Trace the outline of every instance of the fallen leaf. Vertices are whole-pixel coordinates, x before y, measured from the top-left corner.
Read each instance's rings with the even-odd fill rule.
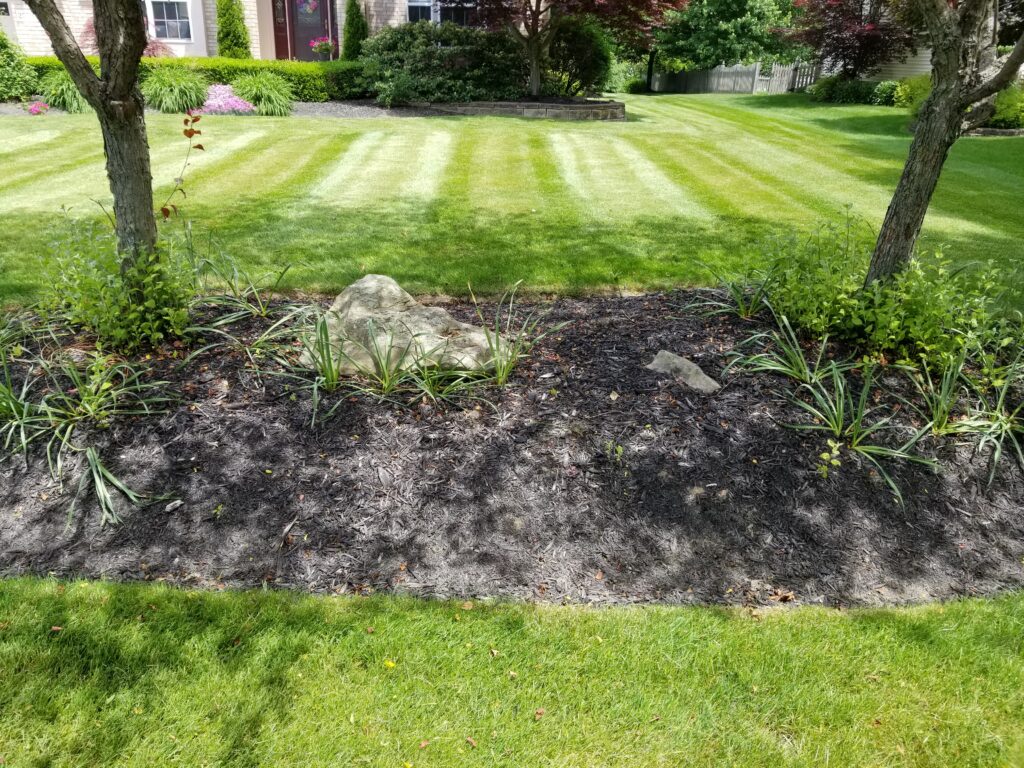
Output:
[[[614,402],[615,401],[619,398],[619,395],[616,391],[612,391],[609,395],[609,399]]]
[[[595,579],[600,581],[604,579],[604,575],[603,571],[599,569],[596,573],[595,575]]]
[[[51,627],[50,631],[55,633],[60,632],[64,629],[60,626],[51,626]]]
[[[471,601],[465,601],[461,606],[462,610],[469,611],[473,609],[474,605]]]
[[[545,713],[545,708],[537,708],[534,713],[535,721],[541,720]]]
[[[515,680],[518,676],[518,674],[514,671],[509,670],[508,674],[509,678]]]
[[[372,626],[368,626],[365,630],[367,634],[372,634],[375,632],[375,628]]]
[[[489,652],[491,656],[496,658],[500,655],[500,651],[498,649],[492,648],[489,651]]]
[[[471,746],[474,750],[477,746],[477,741],[471,737],[467,736],[466,740]]]
[[[426,748],[429,744],[429,740],[424,739],[419,743],[418,748],[422,750]]]

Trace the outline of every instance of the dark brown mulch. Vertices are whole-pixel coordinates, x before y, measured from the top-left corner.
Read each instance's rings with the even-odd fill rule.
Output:
[[[994,592],[1024,584],[1024,482],[1020,468],[1006,459],[990,488],[985,457],[973,457],[969,448],[943,447],[941,473],[913,465],[891,465],[908,503],[900,508],[877,474],[849,459],[826,480],[815,471],[826,437],[782,426],[803,418],[779,392],[787,382],[769,376],[722,376],[728,351],[759,328],[753,323],[683,311],[693,293],[556,301],[544,323],[572,321],[563,331],[542,341],[505,390],[484,393],[491,403],[467,408],[392,405],[357,396],[346,398],[332,422],[310,429],[309,396],[290,390],[283,376],[254,377],[240,353],[203,353],[183,372],[175,372],[171,360],[157,360],[160,377],[173,377],[185,400],[164,417],[116,426],[103,436],[109,463],[136,488],[182,500],[127,511],[122,525],[100,529],[95,512],[80,512],[66,529],[66,511],[74,484],[59,492],[40,458],[0,464],[6,495],[0,514],[0,574],[47,573],[126,579],[159,579],[196,586],[277,584],[311,591],[399,590],[422,594],[613,602],[730,602],[788,600],[834,604],[898,603]],[[643,367],[662,348],[688,356],[727,385],[714,396],[696,395]],[[469,320],[472,310],[462,305],[452,310]],[[267,324],[250,321],[248,334]]]

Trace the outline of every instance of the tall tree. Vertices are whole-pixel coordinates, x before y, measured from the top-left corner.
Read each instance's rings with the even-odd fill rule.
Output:
[[[479,0],[467,4],[475,8],[476,16],[485,26],[507,30],[520,42],[526,54],[530,69],[529,94],[537,98],[541,93],[544,63],[560,17],[575,15],[592,15],[607,27],[617,40],[641,38],[649,35],[652,29],[660,23],[666,11],[682,5],[686,0]],[[466,5],[466,0],[441,0],[444,5]]]
[[[369,36],[369,28],[367,20],[358,0],[346,0],[341,58],[348,61],[353,61],[359,58],[363,43]]]
[[[950,148],[963,133],[986,122],[992,116],[994,96],[1015,79],[1024,63],[1024,33],[1019,37],[1009,56],[996,58],[996,0],[915,0],[927,29],[932,52],[932,91],[922,106],[906,163],[879,233],[865,284],[885,279],[904,268],[909,261]]]
[[[148,43],[144,8],[141,0],[93,0],[97,49],[100,57],[100,73],[95,73],[75,39],[55,0],[27,0],[28,5],[47,34],[56,53],[85,99],[97,114],[103,138],[108,180],[114,200],[115,228],[123,270],[127,270],[138,256],[155,248],[157,232],[153,201],[151,168],[142,97],[138,85],[139,60]]]
[[[884,6],[881,0],[801,0],[796,28],[791,38],[814,49],[823,67],[850,78],[856,78],[890,62],[902,60],[915,49],[916,31],[900,8],[894,4]]]

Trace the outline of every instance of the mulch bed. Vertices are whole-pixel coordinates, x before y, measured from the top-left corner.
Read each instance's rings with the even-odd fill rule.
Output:
[[[347,396],[332,421],[311,429],[308,392],[296,394],[284,376],[255,376],[241,353],[216,350],[201,354],[182,372],[174,360],[157,356],[154,375],[172,381],[184,399],[166,415],[114,426],[102,434],[105,458],[134,487],[165,498],[142,509],[125,509],[123,524],[101,528],[89,502],[68,524],[67,511],[75,482],[58,489],[41,457],[0,463],[0,483],[7,491],[0,515],[0,573],[158,580],[199,587],[276,585],[319,592],[401,591],[430,596],[495,596],[542,601],[603,602],[810,602],[834,605],[900,603],[990,593],[1024,585],[1024,476],[1007,458],[990,487],[987,460],[965,447],[943,447],[941,473],[908,463],[891,465],[907,501],[901,508],[877,474],[849,458],[825,480],[815,471],[826,436],[784,427],[805,418],[781,393],[788,383],[772,376],[722,375],[728,352],[760,327],[728,316],[706,317],[686,309],[693,291],[620,298],[559,299],[542,324],[570,323],[538,345],[505,389],[484,391],[487,402],[451,407],[381,403],[367,396]],[[698,395],[644,367],[660,348],[688,356],[726,385],[713,396]],[[271,321],[251,320],[237,333],[255,335]],[[448,307],[463,320],[475,320],[471,306]]]

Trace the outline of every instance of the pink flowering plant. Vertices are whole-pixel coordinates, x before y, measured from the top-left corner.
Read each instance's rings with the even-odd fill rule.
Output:
[[[26,108],[29,114],[34,115],[43,115],[49,110],[49,106],[46,102],[40,101],[32,101]]]
[[[236,95],[231,85],[216,84],[209,87],[206,100],[200,111],[203,114],[252,114],[256,111],[253,104]]]
[[[316,53],[320,55],[329,55],[334,53],[334,43],[331,38],[326,36],[309,40],[309,47]]]

